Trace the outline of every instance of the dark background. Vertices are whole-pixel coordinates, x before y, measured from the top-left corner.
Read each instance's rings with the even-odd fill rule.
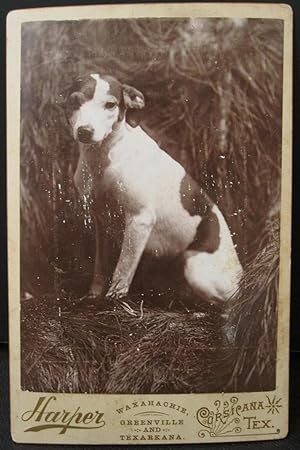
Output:
[[[299,286],[297,276],[299,241],[296,236],[299,229],[299,215],[297,215],[297,202],[296,193],[299,187],[299,182],[297,176],[297,170],[299,166],[299,158],[297,150],[299,146],[299,132],[296,127],[299,122],[299,51],[300,33],[299,29],[300,13],[299,2],[290,0],[286,2],[294,8],[294,22],[295,26],[294,41],[294,129],[293,140],[294,154],[293,169],[294,179],[293,183],[294,189],[293,216],[292,289],[291,329],[292,371],[292,401],[291,428],[291,435],[288,440],[276,443],[250,444],[238,444],[230,446],[220,446],[216,448],[254,448],[282,448],[293,449],[300,448],[299,441],[296,436],[296,429],[299,429],[299,420],[297,425],[295,410],[299,396],[296,383],[298,373],[299,379],[299,366],[300,334],[298,322],[300,309],[299,304]],[[6,141],[5,130],[6,126],[5,121],[5,95],[2,95],[1,100],[0,117],[1,121],[0,134],[2,152],[0,152],[1,181],[1,197],[0,208],[1,238],[0,242],[1,260],[1,294],[0,309],[1,315],[0,328],[1,354],[1,389],[4,393],[5,407],[7,400],[7,343],[7,288],[6,245],[6,196],[5,192],[6,182],[5,169],[5,155]],[[99,2],[91,1],[39,1],[31,0],[25,1],[1,1],[0,12],[0,28],[1,38],[0,57],[2,62],[0,78],[0,92],[4,93],[6,89],[5,84],[5,22],[7,12],[14,9],[22,8],[84,4],[99,4]],[[1,406],[0,429],[2,434],[3,423],[6,425],[5,440],[0,442],[0,449],[9,448],[7,426],[8,408]],[[263,3],[280,3],[278,2],[266,1]],[[29,448],[22,445],[15,448]],[[208,446],[209,449],[215,446]]]

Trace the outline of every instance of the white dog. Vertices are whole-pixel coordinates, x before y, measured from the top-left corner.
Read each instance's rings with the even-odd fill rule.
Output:
[[[122,297],[127,294],[143,253],[159,258],[166,256],[175,257],[182,255],[184,278],[197,295],[211,301],[225,301],[237,290],[242,271],[232,240],[230,232],[222,213],[201,188],[186,172],[183,167],[159,147],[157,143],[138,126],[133,128],[126,121],[126,111],[130,108],[140,109],[144,107],[144,95],[135,88],[122,84],[113,77],[94,73],[79,80],[66,101],[74,139],[80,143],[80,154],[74,180],[80,195],[94,198],[93,206],[96,222],[96,245],[95,270],[91,293],[97,297],[106,292],[107,297]],[[104,241],[122,235],[118,259],[111,273],[107,273],[107,259],[109,251]]]

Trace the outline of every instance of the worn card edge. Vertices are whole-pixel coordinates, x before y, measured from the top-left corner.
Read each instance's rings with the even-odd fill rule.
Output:
[[[19,191],[20,171],[19,167],[20,103],[19,89],[15,86],[20,87],[20,31],[22,22],[40,20],[58,20],[92,18],[114,18],[151,17],[182,17],[187,16],[210,17],[232,17],[271,18],[284,20],[283,110],[282,117],[283,130],[282,145],[282,162],[280,232],[280,278],[278,304],[278,340],[276,378],[276,390],[288,401],[289,326],[290,270],[291,238],[291,191],[292,155],[291,151],[292,133],[292,8],[285,4],[169,4],[152,4],[146,5],[112,5],[48,8],[19,10],[10,12],[7,18],[7,145],[8,245],[9,275],[9,316],[10,362],[11,410],[12,435],[15,442],[41,442],[41,438],[27,440],[23,432],[19,432],[16,427],[18,407],[20,403],[20,398],[27,394],[20,390],[20,250],[20,195]],[[276,438],[284,438],[288,431],[288,408],[286,404],[281,433]],[[75,441],[57,440],[44,440],[50,443],[80,443],[78,436]],[[68,396],[77,397],[85,394],[58,394],[58,396]],[[208,398],[216,394],[190,394]],[[205,442],[225,442],[229,440],[210,439]],[[244,440],[238,437],[228,441],[239,441]],[[248,440],[262,439],[255,436],[246,439]],[[120,397],[115,394],[103,394],[112,397]],[[185,394],[175,394],[170,397],[185,396]],[[112,439],[110,443],[122,443]],[[92,397],[102,395],[91,393]],[[89,443],[84,438],[81,443]],[[99,441],[91,443],[99,445]],[[256,393],[247,393],[248,396]]]

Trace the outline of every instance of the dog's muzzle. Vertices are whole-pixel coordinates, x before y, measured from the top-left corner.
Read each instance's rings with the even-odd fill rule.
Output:
[[[93,135],[94,131],[92,128],[88,127],[80,126],[77,131],[78,140],[82,143],[86,143],[87,144],[91,142],[92,140]]]

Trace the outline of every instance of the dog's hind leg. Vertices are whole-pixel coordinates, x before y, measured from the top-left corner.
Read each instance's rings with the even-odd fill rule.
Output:
[[[226,261],[218,255],[204,252],[186,251],[184,257],[184,272],[185,278],[189,285],[199,297],[215,303],[215,302],[221,304],[227,301],[234,293],[238,288],[240,275],[239,271],[240,267],[237,260],[237,264],[235,264],[235,257],[234,261],[230,261],[230,256]]]

